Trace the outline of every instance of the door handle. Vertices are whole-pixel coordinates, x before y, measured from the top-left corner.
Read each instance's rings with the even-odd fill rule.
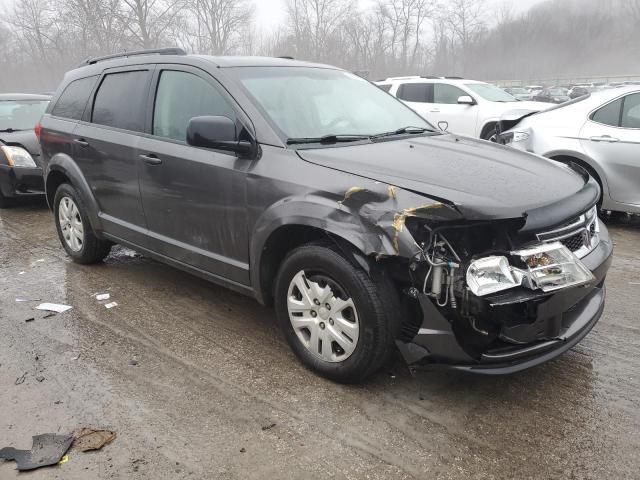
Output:
[[[601,136],[596,136],[590,137],[590,140],[596,142],[597,142],[615,143],[621,141],[617,138],[615,138],[608,135],[605,135]]]
[[[74,143],[75,143],[83,148],[85,148],[89,146],[89,144],[86,140],[82,138],[77,138],[79,139],[74,139]]]
[[[162,163],[162,160],[159,158],[154,154],[144,154],[140,155],[140,157],[144,162],[150,165],[158,165]]]

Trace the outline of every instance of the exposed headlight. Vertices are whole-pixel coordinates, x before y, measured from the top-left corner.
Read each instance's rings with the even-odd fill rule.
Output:
[[[531,289],[539,289],[545,292],[586,284],[594,280],[592,273],[572,252],[559,242],[555,242],[520,251],[511,252],[512,256],[520,260],[524,266],[523,268],[515,267],[510,264],[508,258],[504,256],[492,256],[473,261],[468,268],[466,276],[467,284],[471,291],[478,296],[482,296],[498,292],[522,285]]]
[[[568,287],[582,285],[594,280],[593,274],[571,251],[559,242],[511,253],[519,257],[527,267],[527,276],[535,287],[540,288],[544,293]]]
[[[0,146],[0,148],[4,154],[7,160],[8,165],[13,167],[24,168],[34,168],[37,166],[28,151],[23,148],[14,146]]]
[[[468,269],[466,277],[468,286],[475,295],[482,296],[512,288],[520,285],[522,280],[522,276],[516,277],[515,273],[506,257],[502,256],[492,256],[473,261]]]
[[[525,132],[521,132],[517,131],[512,133],[514,134],[513,135],[512,142],[519,142],[527,140],[529,138],[529,134]]]
[[[500,134],[498,138],[498,142],[504,145],[508,145],[513,143],[525,141],[529,138],[529,134],[527,132],[516,131],[512,132],[507,132]]]

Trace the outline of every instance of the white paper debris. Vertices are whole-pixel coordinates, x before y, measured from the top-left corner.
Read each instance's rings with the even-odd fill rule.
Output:
[[[22,271],[17,274],[21,275],[26,274],[24,273],[26,272]]]
[[[34,308],[39,310],[48,311],[59,313],[62,313],[68,310],[72,309],[72,306],[50,303],[43,303]]]
[[[110,294],[106,293],[104,294],[98,294],[95,296],[96,300],[101,301],[110,299]]]
[[[105,304],[105,307],[108,309],[110,309],[119,305],[115,302],[110,302],[112,303]]]

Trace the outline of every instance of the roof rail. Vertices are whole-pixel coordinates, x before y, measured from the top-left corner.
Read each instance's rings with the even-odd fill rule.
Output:
[[[90,58],[87,59],[78,65],[78,67],[86,65],[91,65],[103,61],[117,58],[134,56],[155,54],[160,55],[185,55],[187,54],[182,48],[172,47],[170,48],[150,49],[125,52]]]
[[[275,58],[282,59],[290,60],[294,60],[296,59],[292,56],[278,56]]]

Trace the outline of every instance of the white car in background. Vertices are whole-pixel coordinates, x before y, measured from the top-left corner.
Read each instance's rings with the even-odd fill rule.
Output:
[[[597,91],[540,113],[536,113],[521,119],[503,119],[500,126],[504,133],[499,134],[499,142],[513,147],[567,163],[573,162],[585,168],[600,184],[602,192],[600,203],[602,209],[621,212],[640,213],[640,86]]]
[[[375,82],[378,86],[404,102],[431,123],[444,130],[462,135],[494,141],[496,137],[496,124],[505,112],[522,109],[539,111],[550,108],[549,104],[525,101],[519,101],[514,97],[496,86],[478,81],[461,79],[456,77],[428,77],[413,76],[389,78],[383,81]]]

